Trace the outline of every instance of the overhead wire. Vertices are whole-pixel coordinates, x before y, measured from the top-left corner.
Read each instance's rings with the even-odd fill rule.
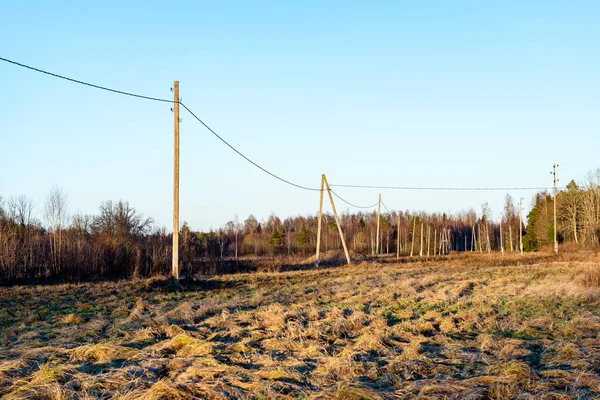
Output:
[[[110,88],[71,78],[61,75],[37,68],[24,64],[8,59],[0,57],[0,60],[8,63],[51,76],[68,81],[79,84],[98,89],[104,90],[110,92],[133,97],[148,100],[160,102],[171,103],[174,101],[155,97],[147,96],[115,89]]]
[[[177,103],[173,100],[165,99],[137,94],[135,93],[114,89],[84,81],[79,80],[21,63],[6,58],[0,57],[0,60],[14,65],[71,82],[106,91],[114,93],[142,99],[168,103]],[[253,161],[238,150],[219,135],[197,116],[184,104],[180,101],[177,102],[183,107],[208,130],[231,149],[253,165],[271,176],[289,185],[302,189],[312,191],[319,191],[320,189],[308,187],[294,183],[275,174]]]
[[[375,207],[376,205],[377,207],[378,202],[374,203],[373,205],[365,206],[360,206],[352,203],[346,200],[340,196],[334,191],[330,189],[331,193],[332,193],[339,199],[343,202],[353,207],[360,209],[370,209]]]
[[[599,147],[590,151],[585,155],[577,160],[573,162],[569,163],[561,163],[562,170],[565,171],[572,171],[573,169],[578,170],[578,169],[582,169],[583,164],[600,152],[600,147]]]
[[[518,190],[549,190],[554,188],[552,187],[422,187],[400,186],[386,186],[364,185],[342,184],[332,184],[329,186],[336,187],[352,188],[371,189],[400,190],[421,190],[425,191],[429,190],[434,191],[491,191]]]
[[[489,191],[512,190],[551,190],[551,187],[443,187],[426,187],[392,186],[358,185],[340,184],[332,184],[331,187],[361,188],[367,189],[407,190],[442,191]],[[14,65],[57,78],[90,87],[118,94],[146,100],[168,103],[178,103],[173,100],[153,97],[111,88],[72,78],[45,70],[11,60],[0,56],[0,60]],[[297,188],[310,191],[319,191],[320,189],[305,186],[292,182],[281,177],[263,167],[249,158],[218,134],[189,108],[182,101],[177,102],[216,137],[233,151],[257,168],[276,179],[282,182]],[[360,206],[352,203],[339,196],[335,191],[331,190],[332,193],[343,202],[353,207],[362,209],[373,208],[376,204],[368,206]]]
[[[391,214],[390,210],[388,209],[383,201],[381,201],[381,203],[387,212]]]
[[[235,152],[240,156],[253,165],[269,175],[287,184],[304,190],[313,191],[321,191],[317,188],[312,188],[300,185],[287,180],[271,172],[250,159],[238,150],[232,145],[218,134],[192,111],[186,105],[181,102],[178,103],[184,108],[198,121],[208,130],[222,142]]]

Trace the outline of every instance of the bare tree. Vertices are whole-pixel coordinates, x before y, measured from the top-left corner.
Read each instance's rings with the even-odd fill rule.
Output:
[[[228,240],[225,231],[221,228],[219,228],[216,233],[217,240],[219,248],[220,254],[220,258],[223,258],[225,248]]]
[[[83,237],[89,234],[92,221],[92,217],[90,215],[79,213],[72,216],[72,226],[75,230],[78,235],[79,236]]]
[[[559,219],[558,224],[562,231],[564,236],[570,237],[571,235],[575,243],[579,243],[578,236],[578,221],[582,216],[581,205],[582,192],[574,181],[571,181],[567,186],[567,190],[560,193],[558,197],[559,209],[558,215]]]
[[[235,259],[238,260],[239,238],[240,233],[242,233],[242,226],[237,215],[236,215],[234,220],[230,221],[226,224],[226,229],[228,234],[234,238],[235,252]]]
[[[61,259],[62,249],[62,232],[64,228],[68,223],[67,218],[67,196],[65,192],[57,186],[53,186],[48,193],[45,205],[45,216],[48,226],[48,231],[51,236],[50,244],[51,256],[53,268],[59,271],[61,270],[62,258]]]
[[[14,209],[16,212],[16,218],[21,227],[25,227],[31,225],[33,221],[33,214],[34,204],[33,199],[24,195],[20,195],[16,200],[12,199]]]
[[[152,218],[147,218],[129,205],[128,201],[120,201],[116,204],[111,201],[106,201],[101,204],[100,209],[100,214],[94,218],[91,228],[93,233],[101,235],[106,235],[120,239],[136,237],[147,233],[150,229],[153,222]]]
[[[505,198],[504,215],[505,221],[508,226],[509,234],[509,241],[511,252],[513,252],[515,247],[513,245],[513,241],[512,228],[518,220],[518,214],[516,210],[512,196],[508,193]]]

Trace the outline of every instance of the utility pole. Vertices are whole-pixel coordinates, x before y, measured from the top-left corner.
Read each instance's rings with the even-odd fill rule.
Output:
[[[325,174],[322,174],[320,193],[320,198],[318,216],[318,224],[317,237],[316,250],[315,263],[318,268],[319,262],[320,248],[321,236],[322,214],[323,201],[323,197],[325,178]]]
[[[399,259],[400,249],[400,212],[398,212],[397,221],[397,260]]]
[[[430,225],[428,225],[427,234],[427,257],[431,256],[430,255]]]
[[[557,187],[556,168],[558,167],[558,163],[553,165],[553,170],[552,175],[553,173],[554,187],[554,199],[553,203],[554,221],[553,229],[554,233],[554,254],[558,254],[557,228],[557,216],[556,212],[557,206],[556,207],[557,193]]]
[[[411,246],[411,250],[410,257],[413,257],[414,240],[416,225],[416,217],[413,216],[413,226],[412,235]]]
[[[499,227],[500,229],[500,239],[501,253],[503,256],[504,252],[504,247],[502,231],[502,214],[500,217]]]
[[[378,257],[379,253],[379,247],[380,247],[379,243],[379,239],[380,231],[379,233],[380,227],[380,214],[381,198],[381,194],[379,194],[378,204],[377,215],[377,223],[376,242],[376,257]]]
[[[173,94],[174,92],[174,173],[173,196],[173,224],[172,247],[172,275],[174,279],[179,280],[179,264],[178,260],[179,240],[179,155],[180,151],[179,124],[180,120],[179,115],[179,82],[174,80]]]
[[[480,221],[477,225],[478,236],[479,240],[479,252],[482,253],[482,249],[481,228],[481,224]]]
[[[521,255],[523,255],[523,246],[522,235],[523,215],[523,209],[522,202],[523,198],[521,196],[520,198],[520,202],[519,221],[520,221],[519,228],[519,246]]]
[[[422,221],[421,223],[420,236],[420,254],[419,252],[420,257],[423,257],[423,239],[424,235],[423,226],[424,226]]]

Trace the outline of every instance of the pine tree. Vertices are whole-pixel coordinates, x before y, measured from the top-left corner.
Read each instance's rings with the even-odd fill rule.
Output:
[[[305,245],[309,243],[310,239],[310,235],[308,230],[305,224],[303,224],[298,234],[297,239],[298,243],[304,246]]]

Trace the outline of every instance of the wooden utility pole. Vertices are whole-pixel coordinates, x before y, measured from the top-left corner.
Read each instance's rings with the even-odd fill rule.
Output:
[[[421,223],[420,236],[420,257],[423,257],[423,243],[424,233],[423,226],[423,222]]]
[[[377,217],[377,223],[376,242],[376,257],[378,257],[379,253],[380,245],[379,241],[380,233],[380,216],[381,198],[381,194],[379,194],[378,202]]]
[[[445,235],[445,228],[443,228],[440,235],[439,253],[440,255],[444,255],[445,253],[444,245]]]
[[[523,255],[523,246],[522,235],[523,215],[523,209],[522,202],[523,198],[521,197],[520,196],[520,201],[519,220],[519,247],[521,255]]]
[[[491,245],[489,231],[489,220],[488,222],[486,217],[486,230],[487,246],[486,244],[487,253],[490,253],[491,251]]]
[[[178,259],[179,241],[179,157],[180,151],[179,124],[180,120],[179,115],[179,82],[174,80],[173,94],[174,92],[174,173],[173,196],[173,224],[172,247],[172,275],[174,279],[179,280],[179,263]]]
[[[400,212],[398,212],[397,221],[397,260],[399,259],[400,249]]]
[[[431,256],[430,255],[430,225],[428,225],[427,234],[427,257]]]
[[[338,217],[334,202],[328,182],[325,176],[323,174],[324,181],[327,189],[331,204],[336,223],[345,254],[347,261],[348,266],[351,263],[348,251],[343,234],[340,221]]]
[[[500,237],[501,253],[503,256],[504,252],[504,247],[502,231],[502,216],[501,214],[499,223],[500,233]]]
[[[318,266],[319,264],[320,247],[321,237],[322,215],[323,199],[323,195],[325,179],[324,173],[321,180],[320,195],[319,205],[318,218],[318,224],[317,237],[316,248],[315,265]]]
[[[556,169],[559,165],[555,164],[553,166],[553,172],[552,172],[554,180],[554,202],[553,200],[554,206],[554,211],[553,209],[554,215],[554,223],[553,227],[554,235],[554,254],[558,254],[557,228],[557,212],[556,214],[557,207],[556,203],[557,197],[557,186]]]
[[[413,217],[413,228],[412,235],[411,246],[411,250],[410,257],[413,257],[414,241],[415,232],[416,226],[416,217]]]

